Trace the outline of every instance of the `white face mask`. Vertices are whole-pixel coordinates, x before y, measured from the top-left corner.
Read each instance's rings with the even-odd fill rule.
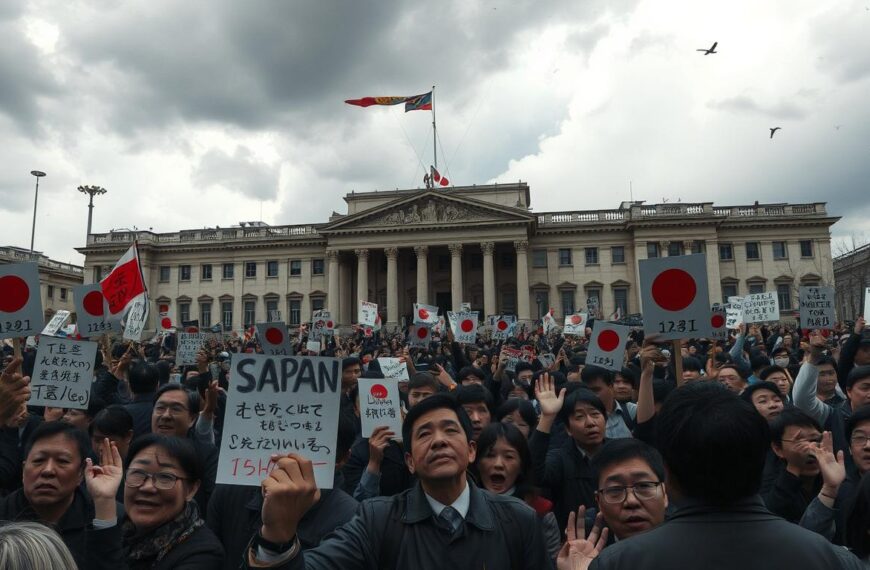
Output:
[[[782,367],[786,367],[789,363],[789,358],[785,357],[787,358],[778,358],[774,359],[775,366],[776,365]]]

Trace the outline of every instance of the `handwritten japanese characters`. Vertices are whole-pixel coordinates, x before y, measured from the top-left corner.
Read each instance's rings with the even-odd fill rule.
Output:
[[[29,404],[36,406],[46,406],[67,408],[86,409],[89,404],[98,344],[93,342],[44,336],[40,339],[31,380],[32,395]]]
[[[800,319],[801,327],[805,329],[832,329],[835,322],[835,309],[834,302],[835,292],[833,287],[816,287],[799,287]]]

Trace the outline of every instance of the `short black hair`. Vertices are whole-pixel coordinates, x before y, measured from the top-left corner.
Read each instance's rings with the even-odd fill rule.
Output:
[[[615,373],[628,381],[632,384],[633,389],[638,389],[639,385],[639,374],[635,369],[634,365],[630,365],[623,367],[619,372]]]
[[[498,422],[494,422],[485,427],[480,434],[477,441],[477,454],[475,464],[475,468],[477,472],[480,461],[491,448],[495,446],[499,438],[504,438],[507,443],[517,451],[520,461],[520,468],[518,476],[515,482],[515,496],[522,497],[534,492],[533,477],[533,465],[529,445],[527,440],[515,425]]]
[[[786,369],[777,365],[771,365],[764,368],[759,372],[758,377],[762,381],[766,380],[771,374],[779,372],[786,373],[784,374],[788,375]]]
[[[730,368],[734,370],[743,381],[747,381],[750,373],[744,366],[732,361],[729,361],[719,367],[720,371],[726,368]]]
[[[84,431],[64,422],[58,421],[43,422],[34,430],[26,444],[24,456],[26,459],[35,444],[41,440],[53,437],[58,435],[62,435],[73,442],[79,454],[82,469],[84,469],[85,461],[89,453],[89,443],[88,438]]]
[[[817,430],[821,433],[822,429],[818,422],[812,417],[798,408],[790,407],[783,410],[783,412],[772,421],[770,427],[771,441],[781,447],[784,433],[787,427],[794,426],[813,428]]]
[[[851,389],[858,381],[870,378],[870,365],[855,366],[848,374],[845,383],[847,389]]]
[[[159,372],[156,366],[142,361],[132,363],[129,369],[128,374],[128,380],[131,392],[135,394],[144,394],[157,391],[159,381]]]
[[[699,499],[714,506],[722,507],[759,493],[765,461],[769,448],[770,437],[768,424],[755,408],[717,382],[694,382],[683,386],[668,397],[658,414],[656,444],[667,466],[669,479],[686,497]]]
[[[817,367],[823,365],[831,365],[834,369],[836,371],[838,367],[837,361],[832,357],[826,354],[823,354],[818,358],[814,364]]]
[[[107,407],[100,411],[94,418],[88,429],[92,435],[95,429],[105,436],[115,436],[120,437],[127,436],[133,428],[133,419],[131,415],[123,406],[115,404]]]
[[[514,373],[515,376],[518,376],[520,372],[529,371],[533,371],[533,366],[529,363],[523,361],[519,361],[515,366]]]
[[[188,412],[192,415],[198,414],[200,410],[201,399],[198,392],[186,389],[182,384],[170,383],[161,387],[156,393],[154,399],[155,404],[163,394],[173,391],[180,391],[184,392],[188,400]]]
[[[408,391],[409,391],[425,387],[433,388],[436,392],[440,389],[440,385],[437,379],[431,374],[427,372],[419,372],[410,377],[408,384]]]
[[[587,384],[591,381],[601,379],[607,386],[612,386],[614,377],[612,372],[604,368],[597,366],[591,365],[589,366],[585,366],[581,373],[581,382]]]
[[[498,408],[495,415],[496,421],[500,422],[505,417],[517,411],[530,427],[533,431],[539,422],[538,417],[534,407],[530,401],[519,398],[512,398],[503,402]]]
[[[360,359],[355,357],[347,357],[342,360],[342,370],[351,366],[356,365],[360,365],[361,363]]]
[[[752,395],[759,390],[769,390],[782,400],[782,396],[777,386],[772,382],[762,381],[749,385],[740,395],[740,397],[747,402],[752,403]]]
[[[760,354],[750,357],[750,367],[753,371],[758,370],[765,367],[770,365],[770,360],[767,356]]]
[[[597,395],[585,387],[581,387],[572,391],[566,395],[563,406],[558,415],[558,419],[567,426],[569,419],[573,414],[577,405],[583,403],[589,404],[598,410],[606,417],[607,413],[603,403]]]
[[[412,449],[412,436],[414,423],[424,415],[438,409],[447,409],[451,410],[456,414],[469,442],[473,441],[473,432],[471,422],[462,406],[452,395],[446,394],[434,394],[411,408],[406,415],[402,425],[403,444],[407,453],[411,453]]]
[[[461,368],[458,374],[457,378],[460,384],[464,379],[470,375],[476,376],[479,380],[483,381],[485,378],[483,371],[476,367],[472,366],[466,366]]]
[[[860,423],[870,420],[870,406],[863,406],[852,413],[846,421],[845,426],[846,439],[850,441],[852,433]]]
[[[631,438],[621,438],[607,441],[592,458],[590,465],[592,472],[593,484],[599,489],[601,485],[600,477],[603,471],[615,464],[634,459],[639,459],[645,462],[660,481],[665,481],[665,469],[661,454],[653,447],[639,440]]]
[[[170,437],[152,433],[143,435],[134,439],[130,447],[124,464],[129,466],[138,453],[150,446],[156,446],[164,450],[171,457],[176,460],[183,471],[191,482],[199,482],[203,476],[203,466],[192,442],[186,438]]]
[[[480,385],[474,384],[469,385],[461,385],[456,388],[455,393],[455,398],[460,405],[474,403],[485,403],[487,407],[491,412],[494,405],[492,394],[487,389]]]
[[[703,371],[703,365],[699,359],[691,356],[687,356],[682,359],[683,366],[682,367],[684,371],[694,371],[699,372]]]

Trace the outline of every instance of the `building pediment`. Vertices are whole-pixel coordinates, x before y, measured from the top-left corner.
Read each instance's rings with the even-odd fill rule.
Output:
[[[423,191],[418,194],[397,199],[382,206],[353,215],[344,217],[320,228],[321,234],[390,231],[402,230],[409,228],[418,229],[428,227],[462,226],[483,224],[527,224],[535,222],[534,216],[524,209],[491,204],[464,196],[455,196],[436,191]]]

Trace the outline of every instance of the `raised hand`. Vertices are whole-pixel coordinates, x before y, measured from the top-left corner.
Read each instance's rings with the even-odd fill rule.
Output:
[[[276,456],[277,462],[270,474],[261,484],[264,500],[261,514],[262,522],[260,533],[263,538],[271,542],[280,543],[290,542],[296,535],[298,523],[305,514],[320,498],[320,492],[316,484],[312,462],[297,454],[290,454],[286,456]]]
[[[861,334],[865,327],[865,319],[863,316],[859,316],[856,320],[854,326],[853,332],[857,335]]]
[[[842,450],[835,454],[833,448],[832,435],[830,431],[823,432],[822,443],[803,442],[797,447],[800,451],[814,456],[818,462],[823,481],[822,493],[835,498],[842,483],[846,477],[844,454]]]
[[[200,413],[208,419],[213,419],[217,407],[218,397],[220,390],[217,380],[212,380],[209,384],[205,391],[204,406]]]
[[[100,465],[93,465],[93,461],[89,458],[86,459],[85,480],[88,492],[94,503],[96,519],[111,520],[117,516],[115,503],[117,492],[123,478],[123,463],[116,445],[105,437],[99,451],[100,459]]]
[[[384,453],[391,440],[396,435],[386,426],[378,426],[373,431],[369,439],[369,471],[374,474],[380,472],[380,466],[384,456]]]
[[[600,511],[596,516],[593,528],[587,538],[585,534],[585,507],[581,506],[576,513],[570,512],[566,532],[566,541],[563,545],[557,557],[557,570],[587,570],[591,563],[606,546],[609,530],[603,526],[603,518]]]
[[[30,386],[30,377],[21,375],[21,366],[24,359],[16,356],[6,367],[0,375],[0,425],[6,425],[16,421],[19,417],[22,408],[30,398],[31,391]]]
[[[555,390],[555,382],[548,373],[543,373],[538,379],[535,386],[535,395],[541,409],[542,415],[552,419],[557,415],[563,406],[566,391],[563,387],[557,396]]]
[[[127,370],[133,357],[133,345],[129,344],[126,351],[118,361],[114,364],[110,370],[110,373],[116,378],[120,380],[125,378]]]

